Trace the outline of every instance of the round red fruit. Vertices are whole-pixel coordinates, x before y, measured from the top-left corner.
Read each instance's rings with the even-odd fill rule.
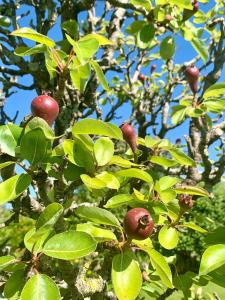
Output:
[[[124,229],[126,233],[129,238],[139,240],[143,240],[150,236],[152,232],[154,227],[154,223],[149,212],[146,209],[142,208],[133,208],[127,212],[124,218]]]
[[[140,80],[142,82],[146,81],[145,80],[145,75],[141,73],[138,75],[138,80]]]
[[[33,99],[31,105],[31,109],[33,116],[39,117],[43,119],[51,126],[57,117],[59,113],[59,107],[57,101],[51,97],[46,94],[38,96],[37,97]]]

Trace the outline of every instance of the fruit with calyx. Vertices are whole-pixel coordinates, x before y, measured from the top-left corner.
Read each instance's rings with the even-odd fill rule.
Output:
[[[185,72],[186,76],[187,79],[190,87],[193,93],[196,94],[198,90],[198,81],[200,73],[199,69],[196,66],[192,65],[188,67],[187,67]]]
[[[134,154],[137,150],[137,140],[135,132],[133,127],[128,123],[123,123],[121,127],[121,132],[122,130],[124,140],[128,143]]]
[[[192,196],[190,195],[184,194],[180,194],[178,198],[179,200],[179,205],[182,211],[186,211],[192,208],[193,207],[193,203]]]
[[[45,94],[38,96],[32,100],[31,107],[31,109],[33,116],[42,118],[43,119],[51,126],[56,119],[59,113],[59,106],[56,100],[46,94]]]
[[[138,80],[142,82],[143,84],[145,82],[145,78],[146,79],[144,74],[140,73],[138,76]]]
[[[153,231],[154,225],[154,223],[149,212],[146,209],[142,208],[133,208],[127,212],[124,218],[124,228],[125,232],[130,239],[143,240],[150,236]]]

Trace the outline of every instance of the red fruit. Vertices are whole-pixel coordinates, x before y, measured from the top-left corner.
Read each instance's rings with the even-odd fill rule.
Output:
[[[166,15],[165,16],[165,20],[167,21],[171,21],[175,18],[174,17],[168,14]]]
[[[154,63],[151,67],[151,69],[150,73],[152,74],[156,69],[156,65]]]
[[[133,127],[128,123],[124,123],[121,128],[121,132],[122,130],[124,140],[128,143],[134,154],[136,152],[137,148],[137,141],[135,132]]]
[[[57,117],[59,113],[59,107],[57,101],[51,97],[46,94],[38,96],[32,100],[31,107],[32,114],[37,117],[39,117],[43,119],[51,126]]]
[[[195,3],[194,3],[193,7],[193,11],[196,12],[199,10],[199,3],[197,2]]]
[[[124,218],[124,229],[128,237],[134,239],[139,240],[143,240],[147,238],[152,232],[154,227],[154,223],[149,212],[146,209],[142,208],[133,208],[127,212]]]
[[[193,65],[188,67],[187,67],[185,72],[188,82],[193,93],[196,94],[198,90],[198,81],[200,73],[199,69]]]
[[[145,75],[140,73],[138,76],[138,80],[139,80],[143,83],[145,80]]]
[[[175,142],[178,146],[179,145],[181,144],[181,139],[179,138],[177,138]]]

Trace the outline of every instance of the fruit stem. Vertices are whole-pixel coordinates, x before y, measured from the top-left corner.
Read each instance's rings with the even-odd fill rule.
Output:
[[[176,220],[171,223],[171,226],[174,227],[178,224],[179,224],[180,220],[185,212],[185,210],[181,209],[180,210],[176,219]]]

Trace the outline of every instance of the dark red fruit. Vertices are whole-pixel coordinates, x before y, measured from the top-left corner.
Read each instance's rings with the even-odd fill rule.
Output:
[[[193,11],[196,12],[199,10],[199,3],[197,2],[193,4]]]
[[[124,218],[124,229],[128,237],[134,239],[139,240],[143,240],[150,236],[152,232],[154,227],[154,223],[149,212],[146,209],[142,208],[133,208],[127,212]]]
[[[122,130],[124,140],[128,143],[134,154],[136,152],[137,148],[137,141],[135,132],[133,127],[128,123],[124,123],[121,127],[121,132]]]
[[[181,139],[179,138],[177,138],[175,142],[178,146],[179,145],[181,144]]]
[[[193,93],[196,94],[198,90],[198,81],[200,73],[199,69],[193,65],[188,67],[187,67],[185,72],[188,82]]]
[[[31,104],[31,110],[33,115],[37,117],[39,117],[43,119],[51,126],[57,117],[59,113],[59,107],[57,101],[51,97],[46,94],[38,96],[35,98],[34,98]]]
[[[174,17],[168,14],[166,15],[165,16],[165,20],[170,22],[171,21],[175,18]]]
[[[139,80],[143,83],[145,80],[145,75],[141,73],[138,75],[138,80]]]
[[[152,74],[156,69],[156,65],[154,63],[151,67],[151,69],[150,73]]]
[[[192,196],[190,195],[185,194],[181,194],[180,196],[179,194],[179,202],[180,208],[184,211],[191,209],[193,207],[193,203]]]

